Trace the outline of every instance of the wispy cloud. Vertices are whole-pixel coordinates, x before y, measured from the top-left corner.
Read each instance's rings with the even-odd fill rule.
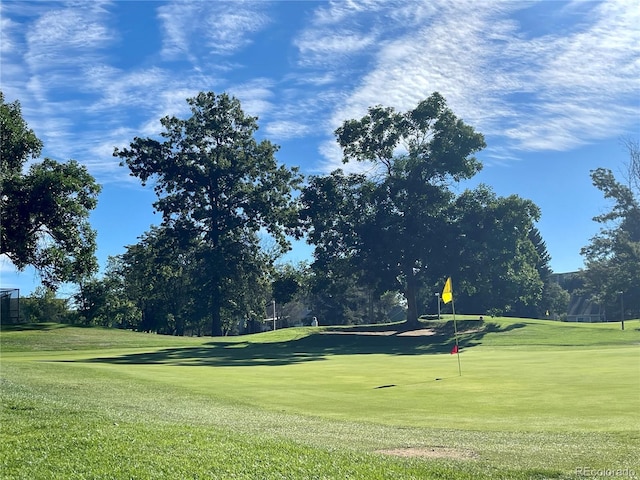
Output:
[[[523,55],[525,51],[533,51],[533,58],[529,57],[530,63],[537,66],[537,74],[530,77],[533,87],[537,92],[532,116],[522,118],[523,128],[518,128],[515,133],[523,148],[563,150],[594,140],[618,135],[638,119],[640,64],[640,10],[635,2],[610,2],[596,5],[582,21],[583,28],[566,36],[551,36],[543,39],[542,46],[528,42],[521,44]],[[549,125],[547,133],[539,126],[545,123]]]
[[[368,0],[359,2],[351,1],[332,1],[316,9],[309,25],[300,32],[294,42],[299,52],[299,64],[303,67],[324,69],[338,66],[342,69],[359,56],[375,52],[377,43],[383,34],[384,26],[389,24],[384,19],[385,13],[394,7],[394,2],[386,2]],[[350,66],[349,71],[354,71],[356,66]]]
[[[279,141],[288,140],[294,138],[300,138],[311,133],[311,127],[303,123],[290,120],[277,120],[266,124],[265,133],[267,137],[275,139]]]
[[[103,17],[108,14],[104,7],[104,2],[92,2],[90,3],[76,3],[71,6],[44,12],[34,23],[26,34],[27,52],[24,58],[32,71],[48,70],[54,67],[58,69],[68,67],[76,68],[82,64],[95,61],[100,51],[103,51],[114,38],[113,32],[105,25]]]
[[[193,63],[200,63],[202,55],[230,55],[252,43],[251,34],[259,31],[266,27],[270,21],[261,2],[189,2],[179,1],[161,6],[158,10],[158,17],[161,21],[165,32],[162,53],[165,59],[187,59]]]
[[[4,56],[16,53],[17,46],[15,40],[15,38],[20,29],[19,24],[6,17],[3,13],[3,9],[7,9],[0,3],[0,37],[2,40],[0,43],[0,55]]]
[[[302,64],[307,66],[319,63],[323,64],[328,64],[340,62],[354,54],[358,54],[374,45],[378,37],[374,32],[367,33],[363,33],[345,28],[342,29],[329,35],[320,30],[308,30],[296,43],[296,44],[302,56]]]
[[[388,26],[397,36],[379,39],[373,65],[340,104],[335,105],[330,123],[334,128],[346,119],[362,117],[368,107],[380,103],[407,111],[435,90],[441,92],[456,113],[485,134],[503,137],[513,150],[561,150],[573,148],[593,140],[615,136],[637,120],[638,79],[640,75],[640,11],[634,2],[592,3],[576,12],[567,9],[562,15],[582,15],[577,20],[579,28],[569,32],[535,34],[535,25],[525,25],[515,20],[518,11],[535,5],[509,2],[502,3],[430,2],[432,7],[416,12],[411,2],[388,13],[387,19],[406,22],[406,29],[399,24]],[[324,146],[325,168],[342,167],[341,158],[332,147]],[[327,35],[336,30],[335,24],[327,27]],[[315,35],[322,37],[316,26]]]
[[[483,153],[486,163],[505,164],[523,151],[571,149],[597,139],[620,136],[638,122],[640,65],[640,11],[635,0],[566,3],[551,7],[548,2],[447,0],[415,1],[375,0],[296,4],[305,14],[289,18],[278,16],[287,10],[280,3],[179,1],[146,4],[161,35],[156,51],[145,51],[145,63],[123,66],[117,54],[122,38],[117,15],[122,3],[94,2],[53,3],[45,2],[3,2],[0,6],[2,34],[2,88],[8,100],[20,99],[26,119],[45,143],[45,154],[59,158],[78,158],[104,181],[125,176],[111,155],[113,147],[126,145],[134,136],[157,136],[162,116],[188,114],[186,99],[201,91],[229,92],[239,98],[246,113],[259,116],[260,132],[277,143],[303,139],[317,146],[319,160],[307,159],[309,171],[324,171],[344,166],[333,132],[345,119],[362,117],[370,105],[385,104],[404,112],[435,91],[442,92],[454,112],[481,132],[501,142],[500,148],[489,148]],[[268,60],[244,55],[261,49],[260,41],[270,27],[277,28],[280,50],[270,52]],[[537,20],[535,14],[542,11],[546,16]]]
[[[228,88],[229,94],[238,98],[241,102],[243,110],[248,115],[261,117],[269,113],[274,107],[272,102],[274,98],[273,88],[274,84],[272,80],[265,78],[257,78],[247,82]]]

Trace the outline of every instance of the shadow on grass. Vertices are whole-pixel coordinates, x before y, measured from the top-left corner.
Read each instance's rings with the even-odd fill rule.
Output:
[[[32,331],[45,331],[69,327],[75,326],[80,327],[79,325],[72,325],[57,323],[26,323],[22,324],[0,324],[0,331],[5,332]]]
[[[411,355],[449,354],[455,342],[453,321],[446,322],[426,322],[417,330],[404,329],[400,326],[374,326],[343,328],[328,328],[298,339],[280,342],[266,343],[219,341],[212,342],[203,346],[170,348],[150,352],[129,354],[120,356],[95,358],[81,361],[85,362],[140,365],[155,364],[189,366],[235,366],[288,365],[322,360],[331,355],[364,355],[368,354]],[[482,339],[487,333],[501,332],[524,327],[525,323],[512,324],[502,330],[498,324],[479,321],[464,320],[457,322],[461,352],[482,343]]]

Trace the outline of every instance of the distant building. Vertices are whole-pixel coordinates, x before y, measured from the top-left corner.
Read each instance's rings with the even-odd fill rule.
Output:
[[[606,322],[606,314],[604,308],[600,305],[582,296],[572,294],[566,319],[569,322],[584,322],[589,323]]]
[[[571,322],[582,322],[589,323],[606,322],[606,312],[603,306],[578,293],[583,286],[583,280],[580,272],[566,272],[568,273],[551,274],[551,280],[556,282],[563,288],[569,292],[571,296],[566,317],[566,321]]]

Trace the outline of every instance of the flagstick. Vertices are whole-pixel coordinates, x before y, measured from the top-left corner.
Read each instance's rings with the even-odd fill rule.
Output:
[[[453,314],[454,328],[454,332],[456,349],[456,353],[458,362],[459,372],[459,376],[461,376],[461,366],[459,353],[458,334],[456,321],[455,310],[455,304],[452,296],[452,308]]]

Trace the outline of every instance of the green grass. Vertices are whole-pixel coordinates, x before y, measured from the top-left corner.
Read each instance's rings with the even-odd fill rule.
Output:
[[[627,321],[623,332],[618,324],[571,324],[521,319],[486,319],[485,323],[459,317],[462,377],[455,355],[450,355],[453,327],[451,320],[425,322],[432,336],[407,336],[393,331],[397,326],[289,329],[257,335],[228,338],[179,338],[95,328],[79,328],[49,324],[2,330],[0,478],[99,478],[363,478],[585,478],[575,473],[578,468],[630,471],[640,474],[640,321]],[[431,457],[395,457],[380,450],[410,448],[431,452]]]
[[[123,330],[97,327],[78,327],[54,323],[44,323],[40,324],[18,325],[3,325],[0,346],[3,353],[12,352],[62,351],[79,350],[94,350],[120,348],[143,348],[165,346],[179,346],[198,345],[203,343],[203,338],[181,337],[173,337],[153,334],[135,333]]]

